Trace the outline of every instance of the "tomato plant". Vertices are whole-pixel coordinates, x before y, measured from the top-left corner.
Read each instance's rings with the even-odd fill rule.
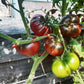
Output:
[[[58,56],[62,54],[64,50],[63,44],[61,42],[57,42],[55,37],[53,36],[52,36],[48,38],[47,39],[45,43],[45,48],[46,50],[49,54],[54,56]]]
[[[78,69],[79,67],[80,62],[78,57],[75,53],[69,52],[70,53],[66,53],[64,57],[64,61],[68,64],[71,70],[74,71]]]
[[[83,9],[79,9],[84,7],[82,6],[84,2],[83,0],[63,0],[53,0],[53,6],[57,5],[58,6],[60,11],[61,11],[61,14],[58,15],[58,17],[53,16],[54,13],[59,10],[57,9],[50,9],[46,14],[46,11],[41,9],[45,13],[45,16],[44,16],[40,14],[36,14],[31,18],[26,17],[25,15],[26,15],[24,11],[23,6],[22,4],[24,0],[18,0],[19,10],[11,4],[6,0],[1,0],[4,5],[6,6],[10,6],[15,9],[18,13],[20,13],[22,20],[23,21],[26,32],[27,37],[31,38],[35,36],[35,37],[37,37],[32,40],[25,39],[21,40],[16,39],[4,34],[0,33],[0,36],[11,41],[13,41],[14,45],[13,44],[12,48],[16,48],[16,51],[21,54],[25,56],[30,56],[33,60],[33,66],[31,70],[30,75],[29,74],[27,84],[32,84],[33,78],[35,77],[35,73],[37,68],[39,65],[48,55],[49,54],[53,56],[57,56],[59,57],[54,57],[57,59],[53,62],[52,67],[52,71],[55,75],[55,76],[59,78],[63,78],[69,76],[71,73],[71,71],[77,71],[78,75],[76,76],[80,78],[78,79],[81,79],[80,83],[83,84],[84,84],[84,83],[81,77],[80,76],[79,72],[76,70],[78,69],[80,64],[81,64],[79,58],[83,57],[84,59],[84,48],[82,47],[82,43],[81,44],[71,39],[74,37],[79,37],[80,33],[82,32],[81,29],[82,29],[80,25],[80,21],[77,13],[79,11],[84,13]],[[37,53],[40,47],[39,40],[43,40],[45,37],[45,49],[46,51],[40,56],[39,57]],[[34,33],[32,36],[30,30],[31,29]],[[75,14],[71,13],[74,11],[75,11]],[[65,46],[65,39],[67,43]],[[71,1],[71,4],[69,4],[69,1]],[[67,40],[67,36],[69,40],[68,42]],[[81,43],[82,41],[84,41],[82,37]],[[82,23],[84,22],[82,18]],[[76,53],[74,53],[70,52],[72,51]],[[52,14],[50,16],[49,12],[50,13]],[[71,51],[68,53],[66,52]],[[81,4],[80,5],[80,6],[77,5]],[[71,5],[70,6],[70,7],[67,6]],[[28,13],[31,14],[31,12]],[[62,19],[60,18],[61,16],[62,18]],[[65,14],[68,13],[67,15]],[[32,12],[34,12],[33,10]],[[77,8],[78,6],[78,9]],[[31,26],[28,26],[29,25]],[[83,62],[82,63],[83,65]]]
[[[47,35],[53,32],[52,26],[51,26],[47,24],[46,25],[46,20],[42,15],[38,14],[37,14],[33,16],[31,20],[30,25],[31,30],[36,34],[34,35],[40,36]]]
[[[39,42],[32,42],[34,43],[26,44],[16,45],[15,43],[12,47],[12,48],[16,48],[16,51],[21,54],[25,56],[32,56],[36,54],[37,54],[38,50],[39,50],[40,46]]]
[[[81,32],[81,26],[79,24],[79,17],[76,15],[69,14],[71,15],[66,15],[61,19],[60,24],[61,33],[65,36],[70,37],[74,37],[78,36]]]
[[[66,65],[68,64],[63,61],[59,60],[56,59],[53,63],[52,66],[52,71],[55,75],[56,77],[63,78],[69,76],[71,73],[71,71],[68,65]]]

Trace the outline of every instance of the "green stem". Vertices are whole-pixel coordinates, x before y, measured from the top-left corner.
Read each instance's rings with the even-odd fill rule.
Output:
[[[63,44],[64,48],[65,51],[64,52],[66,51],[67,50],[65,44],[63,36],[61,33],[60,29],[58,24],[49,23],[56,29],[57,32],[58,30],[58,33]],[[55,34],[50,34],[53,35]],[[62,23],[62,25],[63,25],[63,24]]]
[[[35,73],[37,68],[39,64],[38,63],[38,59],[34,61],[30,74],[28,78],[27,84],[32,84],[33,80],[34,76],[35,78]]]
[[[34,42],[41,40],[48,37],[49,36],[51,35],[42,36],[34,38],[36,39],[28,40],[21,40],[15,39],[7,35],[0,33],[0,37],[2,37],[11,41],[12,41],[18,45],[23,44]]]
[[[20,13],[21,12],[12,5],[13,4],[8,4],[8,6],[12,7],[14,9],[18,12]]]
[[[34,60],[34,61],[30,74],[28,78],[27,84],[32,84],[33,80],[35,76],[35,71],[36,73],[37,68],[42,61],[49,55],[47,54],[49,53],[45,52],[44,53],[41,57],[37,57],[37,55]]]
[[[62,61],[65,53],[65,51],[67,51],[65,44],[64,39],[61,33],[59,26],[58,27],[59,35],[64,47],[64,51],[62,55],[61,56]]]
[[[20,12],[18,9],[13,6],[13,4],[10,4],[8,0],[6,0],[8,4],[7,5],[11,7],[17,11],[18,12]]]
[[[25,29],[29,37],[31,34],[30,33],[30,29],[27,23],[24,15],[25,15],[23,9],[22,4],[20,0],[18,0],[19,10],[20,8],[20,14],[25,27]]]
[[[13,38],[7,35],[0,33],[0,37],[2,37],[11,41],[16,42],[16,39]]]
[[[64,47],[65,52],[67,50],[65,44],[64,39],[62,35],[59,27],[58,26],[59,35]]]
[[[24,44],[34,42],[41,40],[48,37],[50,35],[46,35],[46,36],[35,37],[37,38],[30,40],[16,40],[16,44],[19,45],[20,44]]]
[[[80,79],[80,84],[84,84],[83,80],[78,70],[76,70],[77,73]]]
[[[58,24],[55,24],[51,23],[53,27],[57,30],[59,35],[64,47],[64,51],[61,57],[62,60],[65,52],[66,51],[67,51],[65,44],[64,39],[62,35]]]
[[[66,0],[62,0],[62,7],[61,14],[62,12],[62,17],[65,16],[66,12]]]

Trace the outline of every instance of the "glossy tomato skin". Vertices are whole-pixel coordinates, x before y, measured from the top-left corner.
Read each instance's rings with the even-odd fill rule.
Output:
[[[41,15],[39,14],[35,14],[37,15],[34,15],[30,22],[30,26],[31,30],[36,34],[34,35],[40,36],[47,35],[53,32],[52,26],[47,25],[45,22],[46,22],[45,18]]]
[[[61,32],[64,36],[70,37],[74,37],[78,36],[81,32],[81,26],[79,24],[80,20],[79,22],[79,17],[75,15],[68,15],[64,16],[60,22],[60,26]]]
[[[63,44],[60,42],[56,42],[56,38],[52,36],[51,36],[46,40],[45,44],[45,48],[47,52],[51,55],[56,56],[58,56],[62,54],[64,50]]]
[[[78,36],[81,32],[81,26],[77,24],[74,25],[73,23],[68,26],[64,26],[60,27],[61,29],[62,36],[63,35],[69,37],[74,37]],[[67,29],[67,27],[68,27],[68,28]]]
[[[25,56],[32,56],[36,54],[37,54],[38,51],[40,46],[39,42],[32,42],[34,43],[27,44],[23,45],[25,44],[19,45],[14,44],[12,47],[12,48],[16,48],[16,51],[21,54]]]
[[[68,65],[72,71],[74,71],[78,69],[79,67],[80,62],[78,56],[74,53],[68,52],[70,53],[66,53],[64,57],[64,60]]]
[[[69,76],[71,73],[71,71],[69,67],[64,61],[58,60],[57,59],[53,62],[52,67],[52,71],[55,76],[59,78],[63,78]]]
[[[60,22],[61,23],[67,24],[65,23],[69,24],[72,23],[79,24],[80,20],[78,16],[73,14],[71,14],[67,15],[63,16],[63,17]]]

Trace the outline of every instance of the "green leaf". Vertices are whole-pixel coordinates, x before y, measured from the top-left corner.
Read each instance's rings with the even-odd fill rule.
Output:
[[[60,3],[58,2],[63,0],[53,0],[53,6],[55,6],[55,3]]]
[[[66,4],[66,9],[68,7],[69,3],[68,1]]]
[[[7,4],[6,0],[1,0],[2,4],[4,4],[7,8]]]
[[[76,52],[81,56],[84,57],[84,47],[77,41],[73,39],[70,41],[70,43],[73,47]]]
[[[82,67],[84,67],[84,61],[82,61],[81,64]]]
[[[79,77],[74,77],[74,81],[75,83],[79,83],[80,80]]]

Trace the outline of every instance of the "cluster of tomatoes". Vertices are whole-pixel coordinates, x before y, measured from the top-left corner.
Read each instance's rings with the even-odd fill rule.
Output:
[[[70,72],[77,70],[79,67],[80,62],[78,57],[75,53],[69,52],[65,54],[63,60],[56,59],[53,63],[52,66],[52,71],[55,75],[56,77],[63,78],[68,76],[72,73]]]
[[[66,53],[64,56],[64,59],[63,60],[59,60],[57,59],[53,62],[52,67],[52,72],[58,77],[63,78],[70,75],[71,71],[73,71],[77,69],[78,69],[79,65],[79,60],[78,56],[74,53],[68,52],[70,53]],[[73,15],[67,15],[63,17],[59,24],[60,29],[63,36],[71,37],[75,37],[79,35],[81,32],[81,26],[79,24],[79,20],[78,16],[71,14]],[[42,36],[47,35],[53,33],[53,29],[52,25],[50,25],[46,24],[46,20],[42,15],[38,14],[37,14],[31,19],[30,23],[30,27],[32,31],[33,31],[36,36]],[[58,42],[56,41],[56,37],[54,36],[48,36],[50,37],[46,38],[45,45],[45,49],[47,52],[48,53],[53,56],[59,56],[63,53],[64,49],[64,47],[62,43],[63,42]],[[23,55],[28,56],[32,56],[38,53],[38,51],[40,47],[40,45],[38,41],[34,42],[33,42],[29,44],[17,45],[15,44],[11,47],[16,48],[17,52]]]

